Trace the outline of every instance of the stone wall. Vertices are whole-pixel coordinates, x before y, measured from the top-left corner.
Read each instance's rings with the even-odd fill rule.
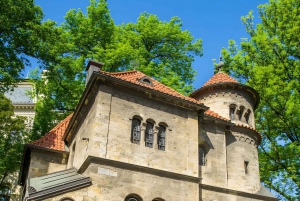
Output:
[[[67,157],[69,157],[65,154],[58,153],[54,152],[46,151],[38,149],[32,149],[31,152],[31,157],[30,161],[29,172],[27,178],[30,178],[42,176],[46,174],[58,171],[65,170],[67,166]]]
[[[116,168],[111,166],[95,164],[91,164],[85,172],[84,175],[91,178],[93,185],[89,187],[72,192],[66,193],[46,200],[49,201],[58,201],[62,198],[69,197],[77,201],[123,201],[129,194],[137,194],[145,201],[151,201],[155,198],[161,198],[167,201],[194,201],[199,200],[198,183],[196,183],[168,178],[142,172],[119,168]]]
[[[137,95],[129,91],[124,91],[104,85],[100,85],[97,95],[92,103],[91,107],[86,106],[83,111],[88,110],[86,115],[83,119],[75,138],[70,146],[70,164],[72,156],[73,145],[76,141],[76,147],[74,157],[74,167],[79,169],[84,160],[88,155],[97,157],[110,159],[133,164],[161,169],[183,174],[198,176],[198,119],[197,112],[178,107],[147,97]],[[131,143],[131,132],[132,118],[137,115],[141,120],[141,140],[139,145]],[[151,121],[154,125],[154,139],[153,148],[145,147],[145,128],[147,119]],[[157,141],[158,128],[160,124],[166,125],[166,151],[158,150]],[[86,137],[88,140],[81,140]],[[68,167],[72,167],[69,163]]]

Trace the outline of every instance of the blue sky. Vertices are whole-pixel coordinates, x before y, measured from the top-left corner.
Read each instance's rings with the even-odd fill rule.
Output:
[[[195,39],[200,38],[203,40],[204,55],[200,58],[196,58],[193,67],[198,73],[194,82],[194,87],[199,89],[213,74],[213,64],[212,59],[218,59],[221,49],[228,46],[228,40],[233,39],[239,44],[241,38],[249,38],[241,21],[241,16],[246,15],[250,10],[254,10],[255,21],[259,22],[257,10],[257,6],[268,2],[268,0],[231,0],[227,1],[223,0],[185,0],[187,1],[171,0],[108,0],[108,6],[111,12],[111,16],[114,20],[116,24],[131,22],[135,22],[140,14],[145,11],[158,16],[161,21],[169,21],[171,17],[176,16],[180,17],[183,23],[183,29],[191,32]],[[67,11],[73,8],[80,9],[85,12],[86,8],[89,4],[89,0],[36,0],[35,3],[42,7],[45,16],[45,20],[50,19],[60,23],[64,21],[64,17]]]

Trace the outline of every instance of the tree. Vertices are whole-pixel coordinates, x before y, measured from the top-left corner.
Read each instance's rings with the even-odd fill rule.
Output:
[[[263,141],[259,148],[260,167],[262,182],[269,188],[277,192],[283,200],[297,200],[300,195],[300,90],[300,40],[299,36],[300,32],[300,0],[272,0],[267,4],[258,6],[261,23],[255,27],[253,21],[253,14],[251,10],[248,15],[241,18],[251,39],[243,39],[239,48],[233,40],[229,41],[229,48],[221,50],[225,61],[224,70],[240,80],[258,91],[261,99],[260,104],[256,111],[256,116],[257,128],[261,133],[263,137]]]
[[[0,81],[0,92],[4,92],[20,78],[20,74],[24,67],[30,65],[28,58],[33,57],[38,58],[40,47],[44,37],[46,37],[48,31],[49,23],[46,23],[42,26],[41,22],[43,15],[41,8],[34,5],[34,0],[1,0],[0,3]]]
[[[10,100],[5,97],[4,94],[0,93],[0,137],[1,135],[0,142],[0,187],[4,185],[5,178],[10,174],[15,173],[20,168],[23,150],[23,146],[25,142],[29,139],[27,134],[25,130],[25,117],[20,117],[18,116],[14,117],[13,107]]]
[[[44,46],[45,53],[43,59],[43,67],[47,67],[48,71],[43,75],[47,77],[47,85],[43,86],[45,81],[35,74],[33,81],[35,81],[38,93],[42,96],[41,101],[37,105],[37,115],[35,119],[34,130],[36,136],[42,135],[50,129],[56,122],[64,117],[74,110],[83,91],[85,86],[85,70],[88,60],[92,59],[103,62],[104,66],[103,70],[113,72],[137,69],[142,72],[183,93],[191,92],[192,88],[192,83],[195,73],[191,65],[195,56],[202,56],[202,44],[200,38],[193,43],[193,38],[189,31],[181,31],[182,23],[178,17],[174,17],[168,22],[161,22],[157,16],[144,13],[141,14],[136,23],[131,23],[119,25],[115,25],[109,11],[105,0],[91,0],[86,15],[80,10],[70,10],[66,15],[65,22],[58,26],[53,27],[52,32],[52,42]]]

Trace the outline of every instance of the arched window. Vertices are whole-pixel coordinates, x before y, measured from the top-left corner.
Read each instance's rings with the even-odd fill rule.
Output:
[[[245,119],[246,123],[250,124],[249,123],[249,122],[251,111],[248,109],[244,116],[245,116]]]
[[[130,194],[132,195],[128,195],[125,199],[125,201],[142,201],[142,198],[139,196],[135,194]]]
[[[153,124],[149,122],[147,122],[145,134],[145,146],[147,147],[151,147],[152,149],[153,145]]]
[[[165,148],[165,144],[166,132],[166,128],[164,126],[160,125],[159,127],[158,138],[157,137],[158,143],[157,141],[158,145],[158,149],[160,150],[163,150],[164,152]]]
[[[141,130],[140,126],[141,124],[140,120],[136,119],[138,118],[133,118],[132,121],[132,126],[131,139],[132,143],[136,144],[140,144],[140,134]]]
[[[151,201],[166,201],[164,199],[160,198],[156,198]]]
[[[206,164],[206,151],[204,147],[203,146],[199,146],[199,165],[201,166],[205,166]]]
[[[60,201],[73,201],[75,200],[69,197],[65,197],[65,198],[60,199]]]
[[[11,189],[9,187],[5,186],[1,186],[0,189],[0,201],[9,201],[10,199]]]
[[[234,120],[235,119],[235,115],[236,105],[235,104],[231,104],[229,108],[229,115],[231,120]]]
[[[239,108],[238,115],[240,122],[242,120],[242,116],[245,108],[244,106],[240,106]]]

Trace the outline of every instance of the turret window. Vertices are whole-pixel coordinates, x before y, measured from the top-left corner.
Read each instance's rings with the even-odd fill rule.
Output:
[[[135,118],[133,118],[132,123],[132,128],[131,139],[132,143],[136,144],[140,144],[140,140],[141,126],[140,128],[141,123],[140,120],[139,120]]]
[[[158,138],[157,137],[158,143],[158,148],[159,150],[163,150],[164,152],[165,148],[165,144],[166,132],[166,128],[164,126],[160,125],[159,127]]]
[[[249,123],[249,122],[251,111],[250,112],[249,108],[245,114],[245,119],[246,123],[250,124]]]
[[[235,104],[231,104],[229,108],[229,115],[231,120],[235,120],[235,115],[236,105]]]
[[[199,146],[199,165],[201,166],[205,166],[206,164],[206,151],[204,147],[203,146]]]
[[[148,147],[152,148],[153,146],[153,124],[149,122],[148,121],[146,125],[145,140],[145,146]]]

